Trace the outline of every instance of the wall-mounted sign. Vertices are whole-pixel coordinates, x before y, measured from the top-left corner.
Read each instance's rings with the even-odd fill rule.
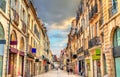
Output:
[[[3,56],[4,54],[4,44],[0,44],[0,55]]]
[[[92,59],[95,60],[96,60],[100,59],[100,55],[92,55]]]
[[[10,41],[10,45],[17,45],[17,41]]]
[[[0,44],[6,44],[6,40],[0,40]]]
[[[32,48],[32,53],[36,53],[36,48]]]
[[[101,50],[100,49],[96,49],[96,55],[100,55],[101,54]]]

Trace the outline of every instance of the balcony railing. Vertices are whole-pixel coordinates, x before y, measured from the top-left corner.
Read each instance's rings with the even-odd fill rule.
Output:
[[[0,7],[5,13],[6,7],[6,0],[0,0]]]
[[[96,3],[94,7],[93,6],[90,12],[89,13],[89,20],[90,20],[96,15],[98,11],[98,7]]]
[[[89,56],[90,54],[87,48],[85,51],[84,49],[84,56]]]
[[[81,26],[78,32],[79,36],[83,31],[83,27]]]
[[[113,53],[114,57],[120,57],[120,46],[115,47],[113,49]]]
[[[101,44],[100,39],[100,37],[96,37],[98,36],[95,37],[89,41],[89,48],[92,48],[93,47]]]
[[[114,3],[114,5],[108,9],[109,13],[109,17],[111,17],[115,14],[116,14],[118,10],[117,11],[118,7],[118,4],[116,3],[118,2]]]
[[[82,51],[83,53],[83,47],[82,47],[77,50],[77,54],[81,53]]]
[[[26,25],[24,21],[22,20],[21,19],[22,26],[22,30],[25,34],[26,32]]]
[[[17,12],[15,11],[17,10],[12,9],[13,11],[13,20],[16,25],[17,27],[19,23],[19,16]]]

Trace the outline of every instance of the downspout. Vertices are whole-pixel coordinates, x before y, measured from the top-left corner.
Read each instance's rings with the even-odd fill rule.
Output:
[[[23,77],[25,77],[29,74],[27,74],[27,69],[26,71],[27,67],[27,59],[28,47],[28,41],[29,43],[28,38],[28,29],[30,25],[28,25],[28,15],[26,21],[27,19],[26,27],[27,25],[26,30],[26,48],[25,52],[26,50],[24,57],[24,64],[23,73]],[[29,5],[27,8],[27,15],[28,13]]]
[[[11,26],[10,28],[11,22],[11,0],[10,1],[9,5],[10,3],[9,8],[9,18],[10,18],[8,26],[8,39],[7,52],[7,57],[6,60],[7,58],[6,65],[6,77],[8,77],[9,69],[9,55],[10,43],[10,32]]]

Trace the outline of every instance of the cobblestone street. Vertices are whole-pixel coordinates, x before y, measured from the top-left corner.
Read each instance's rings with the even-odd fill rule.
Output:
[[[53,70],[51,71],[47,72],[49,73],[45,73],[34,77],[80,77],[80,76],[72,74],[67,75],[69,74],[68,73],[64,71],[58,70]]]

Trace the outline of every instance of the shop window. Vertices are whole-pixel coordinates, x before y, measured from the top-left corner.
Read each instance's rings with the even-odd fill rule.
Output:
[[[113,43],[114,41],[113,45],[114,43],[114,47],[116,47],[120,46],[120,28],[117,28],[114,34],[114,36]]]

